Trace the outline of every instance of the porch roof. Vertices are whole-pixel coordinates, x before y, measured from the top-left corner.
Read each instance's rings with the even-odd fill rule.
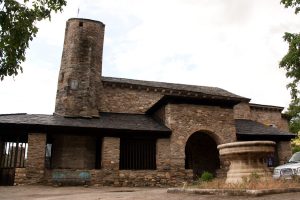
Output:
[[[289,132],[282,131],[275,127],[266,125],[258,122],[246,119],[236,119],[235,121],[236,125],[236,129],[237,137],[243,139],[250,139],[251,137],[255,137],[258,139],[281,139],[279,140],[284,139],[289,140],[295,137],[297,135]]]
[[[52,132],[60,130],[60,128],[64,129],[81,130],[87,130],[87,129],[96,131],[103,130],[101,131],[128,132],[144,132],[159,133],[168,136],[171,134],[171,130],[164,125],[154,120],[151,116],[143,114],[112,113],[100,113],[100,118],[68,118],[60,116],[55,115],[33,114],[21,114],[14,114],[0,115],[0,130],[16,129],[20,129],[24,128],[29,131],[39,131]]]

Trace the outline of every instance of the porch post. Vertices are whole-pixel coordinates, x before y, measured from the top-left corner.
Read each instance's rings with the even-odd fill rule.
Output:
[[[103,169],[112,170],[118,170],[119,168],[120,149],[120,138],[106,137],[103,138],[102,155],[102,167]]]
[[[45,156],[46,138],[46,134],[44,133],[29,133],[28,136],[28,151],[27,155],[26,172],[26,177],[28,184],[33,184],[42,182],[44,177],[45,163]]]
[[[157,170],[162,171],[166,171],[170,170],[170,139],[168,138],[163,138],[161,139],[157,139],[157,141],[156,148],[157,146],[156,153],[156,162]]]

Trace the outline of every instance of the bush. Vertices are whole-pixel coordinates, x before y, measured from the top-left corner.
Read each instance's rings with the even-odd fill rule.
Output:
[[[292,152],[295,153],[300,151],[300,146],[295,145],[295,147],[293,144],[292,148]]]
[[[212,180],[214,179],[212,178],[214,178],[212,173],[205,171],[204,171],[201,176],[200,179],[201,181],[208,182]]]

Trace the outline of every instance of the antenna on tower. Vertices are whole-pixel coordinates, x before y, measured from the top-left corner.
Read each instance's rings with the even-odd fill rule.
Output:
[[[80,9],[78,7],[77,16],[78,18],[80,10]]]

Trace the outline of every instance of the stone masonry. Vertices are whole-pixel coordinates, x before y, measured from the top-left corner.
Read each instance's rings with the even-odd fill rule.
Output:
[[[90,20],[69,19],[66,26],[64,48],[62,58],[57,90],[56,104],[55,111],[56,114],[70,117],[99,117],[97,101],[101,90],[101,82],[102,56],[104,33],[104,25],[103,23]]]
[[[63,135],[55,135],[53,140],[54,140],[53,144],[52,161],[52,167],[58,169],[94,169],[95,165],[95,159],[96,147],[95,138],[90,136],[85,136]]]
[[[268,125],[274,126],[283,131],[288,131],[288,123],[286,119],[282,118],[282,116],[281,111],[270,109],[265,109],[254,107],[252,107],[251,110],[251,118],[254,122],[255,121]]]
[[[291,156],[292,154],[291,145],[289,141],[281,141],[276,143],[276,146],[278,153],[279,164],[283,164],[287,162]]]
[[[103,169],[114,170],[118,170],[119,168],[119,162],[120,142],[120,138],[106,137],[103,138],[102,149],[102,167]]]
[[[199,131],[203,131],[210,134],[211,137],[215,140],[217,144],[221,144],[236,141],[235,134],[235,130],[233,114],[233,110],[229,108],[222,108],[215,106],[188,105],[186,104],[170,104],[170,108],[166,114],[169,122],[168,123],[172,130],[171,143],[170,147],[171,151],[171,164],[172,168],[179,169],[184,169],[185,151],[185,146],[187,141],[192,134]]]
[[[144,113],[155,103],[163,96],[160,92],[142,90],[138,88],[127,88],[124,86],[121,88],[115,86],[115,87],[110,86],[106,84],[104,84],[104,88],[102,97],[101,102],[99,102],[101,105],[101,110],[104,112],[130,113]]]
[[[28,158],[26,166],[26,173],[27,183],[30,184],[40,183],[43,182],[44,177],[45,163],[45,156],[46,138],[46,134],[42,133],[29,133],[28,136],[28,152],[27,154]]]

